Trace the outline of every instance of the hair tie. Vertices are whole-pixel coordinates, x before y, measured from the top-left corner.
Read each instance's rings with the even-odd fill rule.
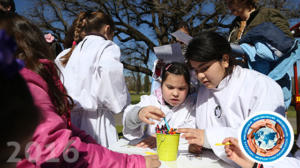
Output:
[[[173,64],[169,64],[165,69],[167,72],[168,70],[172,65]]]
[[[76,41],[73,41],[72,44],[72,46],[75,46],[77,44]]]

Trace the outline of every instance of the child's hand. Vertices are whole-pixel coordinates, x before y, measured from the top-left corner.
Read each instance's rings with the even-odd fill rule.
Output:
[[[191,153],[198,154],[200,154],[202,150],[202,146],[201,146],[194,144],[190,144],[189,147],[188,151]]]
[[[158,108],[154,106],[148,106],[143,108],[139,111],[138,115],[140,120],[148,124],[151,124],[152,125],[156,123],[148,119],[153,119],[159,121],[161,120],[161,118],[165,117],[165,114]]]
[[[160,167],[161,164],[159,160],[158,161],[158,156],[156,155],[151,155],[149,156],[144,156],[146,163],[146,168],[156,168]]]
[[[195,144],[199,146],[203,146],[204,142],[204,130],[200,129],[188,128],[180,128],[175,132],[180,133],[185,133],[182,136],[182,138],[185,138],[188,142],[190,144]]]
[[[150,136],[144,139],[136,145],[137,147],[148,148],[155,148],[156,146],[156,137],[152,136]]]
[[[230,141],[231,145],[225,145],[225,151],[227,155],[228,158],[233,161],[237,164],[243,168],[252,168],[254,164],[255,163],[250,160],[244,155],[239,147],[238,142],[238,140],[234,138],[230,137],[229,138],[225,138],[222,143],[224,144]]]

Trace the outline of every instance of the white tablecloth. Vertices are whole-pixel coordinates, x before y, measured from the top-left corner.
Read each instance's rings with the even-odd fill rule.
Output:
[[[188,144],[185,140],[180,138],[178,154],[177,160],[175,161],[161,161],[161,164],[162,163],[160,168],[197,168],[201,167],[210,168],[229,168],[233,167],[228,164],[220,159],[210,150],[205,150],[201,153],[203,154],[195,155],[188,152]],[[120,139],[116,144],[108,148],[111,150],[122,153],[131,154],[147,155],[146,152],[157,153],[156,149],[144,148],[139,148],[129,144],[133,143],[124,139]]]

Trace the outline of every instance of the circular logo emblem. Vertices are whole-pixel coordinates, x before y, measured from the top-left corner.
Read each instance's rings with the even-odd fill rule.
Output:
[[[214,112],[215,110],[215,116],[218,118],[220,118],[222,114],[221,107],[219,104],[217,107],[216,105]]]
[[[239,135],[239,144],[242,150],[246,156],[250,159],[255,162],[262,163],[270,163],[275,162],[286,156],[290,151],[293,145],[294,138],[294,134],[291,126],[289,122],[284,117],[277,113],[273,112],[260,112],[250,117],[245,121],[240,130]]]

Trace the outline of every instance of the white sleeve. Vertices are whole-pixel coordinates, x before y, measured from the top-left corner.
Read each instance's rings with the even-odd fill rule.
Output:
[[[285,116],[285,111],[284,98],[282,90],[278,84],[275,81],[268,77],[264,77],[266,78],[259,80],[261,79],[256,80],[259,82],[256,85],[256,89],[252,90],[254,91],[251,98],[249,106],[251,110],[251,112],[250,113],[262,111],[273,111]]]
[[[142,138],[144,136],[144,132],[146,124],[139,120],[138,115],[138,113],[140,110],[142,108],[137,105],[129,105],[125,110],[123,116],[123,135],[126,139],[131,140]],[[133,116],[136,115],[136,117]]]
[[[138,139],[143,137],[145,133],[145,128],[147,124],[142,122],[138,119],[138,112],[144,107],[151,105],[154,105],[151,100],[152,99],[150,98],[154,96],[150,96],[144,95],[145,96],[141,96],[141,100],[138,104],[134,105],[127,106],[125,110],[124,109],[123,120],[123,136],[129,140],[131,140]],[[133,116],[136,115],[136,117]]]
[[[204,139],[209,141],[207,142],[203,142],[206,143],[212,149],[215,154],[216,155],[223,160],[232,165],[235,165],[236,168],[236,164],[232,161],[228,159],[224,149],[224,146],[217,146],[214,144],[218,143],[222,143],[225,138],[229,137],[233,137],[237,138],[238,134],[238,129],[236,129],[228,127],[213,127],[215,128],[211,128],[205,129],[205,136],[207,137]]]
[[[125,106],[130,103],[130,96],[126,85],[125,80],[123,73],[123,65],[119,60],[120,54],[120,50],[118,46],[114,45],[110,45],[104,49],[102,53],[97,53],[102,55],[98,57],[100,60],[99,65],[96,65],[97,67],[92,79],[96,81],[90,82],[94,84],[92,91],[93,96],[97,97],[97,102],[105,108],[116,114],[121,112]]]

